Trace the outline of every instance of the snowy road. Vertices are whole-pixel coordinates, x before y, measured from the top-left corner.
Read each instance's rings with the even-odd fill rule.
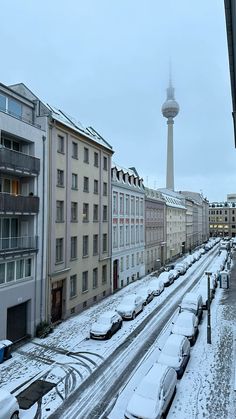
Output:
[[[181,280],[177,280],[175,287],[170,287],[168,294],[161,303],[152,309],[148,315],[144,319],[108,357],[102,363],[76,390],[55,413],[49,417],[53,419],[58,419],[62,417],[66,419],[99,418],[106,410],[112,398],[116,395],[145,355],[149,351],[153,344],[171,320],[184,294],[188,291],[193,288],[210,264],[216,254],[217,250],[213,249],[195,265],[190,268],[187,273]]]

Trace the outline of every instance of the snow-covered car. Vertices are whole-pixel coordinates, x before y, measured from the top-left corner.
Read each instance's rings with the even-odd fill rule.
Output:
[[[149,283],[149,287],[152,291],[154,296],[158,296],[159,295],[163,292],[164,288],[164,283],[160,278],[159,280],[158,278],[153,280]]]
[[[0,418],[3,419],[18,419],[19,417],[19,405],[15,396],[9,392],[3,389],[0,389]]]
[[[169,286],[170,285],[174,282],[174,276],[172,272],[173,271],[166,271],[168,272],[164,272],[160,274],[159,279],[163,281],[165,287]]]
[[[173,275],[175,281],[179,276],[181,274],[175,269],[174,269],[170,271]]]
[[[133,395],[129,401],[124,415],[126,419],[159,419],[164,415],[171,403],[175,393],[177,380],[177,375],[174,369],[162,364],[155,363],[144,377],[138,386],[134,391]]]
[[[172,329],[172,333],[185,336],[189,339],[191,346],[195,343],[197,337],[198,331],[198,319],[193,313],[186,311],[184,311],[180,313],[179,314],[173,325]]]
[[[122,327],[122,319],[120,315],[115,311],[108,311],[103,313],[102,313],[98,319],[92,326],[90,330],[90,338],[95,339],[109,339],[116,332]]]
[[[140,288],[139,288],[137,292],[137,295],[140,295],[144,300],[144,304],[146,305],[152,301],[154,297],[152,290],[149,286],[144,286]]]
[[[138,313],[140,313],[144,308],[145,303],[144,298],[139,295],[135,294],[132,294],[125,296],[121,303],[120,303],[116,309],[116,310],[120,315],[123,319],[134,319]]]
[[[183,374],[190,357],[190,342],[186,337],[181,335],[171,334],[167,339],[164,346],[161,351],[160,357],[158,359],[158,363],[166,365],[175,369],[178,378],[180,378]]]
[[[185,274],[187,270],[186,265],[182,263],[177,263],[179,264],[175,265],[175,269],[181,274],[179,275],[183,275]]]
[[[198,321],[200,321],[202,317],[203,304],[203,300],[201,294],[198,292],[189,292],[184,295],[184,296],[179,306],[180,310],[180,312],[184,311],[188,311],[194,314],[198,317]]]

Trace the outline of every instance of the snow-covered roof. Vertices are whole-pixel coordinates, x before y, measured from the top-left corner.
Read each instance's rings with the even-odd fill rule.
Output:
[[[52,106],[46,103],[43,103],[44,107],[45,105],[49,111],[52,118],[57,121],[60,122],[70,128],[92,140],[100,144],[104,147],[112,151],[112,147],[94,128],[90,127],[85,128],[80,121],[76,120],[75,118],[70,116],[63,111]]]
[[[118,172],[119,171],[122,171],[125,175],[126,173],[130,176],[134,176],[136,178],[138,177],[135,172],[131,169],[129,168],[125,168],[119,165],[114,162],[112,162],[112,168],[116,168]]]
[[[178,193],[174,191],[164,188],[159,188],[158,191],[160,191],[164,200],[165,200],[167,206],[178,208],[186,210],[185,203],[185,198]]]

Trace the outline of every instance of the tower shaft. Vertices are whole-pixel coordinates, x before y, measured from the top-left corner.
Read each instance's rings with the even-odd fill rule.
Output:
[[[168,128],[167,145],[167,158],[166,177],[166,188],[174,191],[174,159],[173,140],[173,129],[174,119],[170,117],[169,117],[167,121]]]

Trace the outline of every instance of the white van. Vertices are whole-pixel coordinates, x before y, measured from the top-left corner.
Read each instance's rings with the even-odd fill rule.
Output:
[[[185,294],[181,303],[179,306],[179,310],[180,312],[185,311],[189,311],[197,316],[199,321],[200,321],[202,317],[203,303],[202,295],[200,293],[196,292],[189,292]]]
[[[124,417],[127,419],[146,419],[161,418],[165,413],[171,403],[175,393],[177,380],[177,375],[174,369],[162,364],[155,363],[148,372],[135,390],[127,406]]]

